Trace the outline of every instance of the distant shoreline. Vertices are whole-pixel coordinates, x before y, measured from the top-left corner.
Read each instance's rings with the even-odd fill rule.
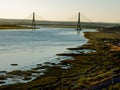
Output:
[[[32,29],[32,27],[21,26],[15,25],[0,25],[0,31],[2,29],[6,30],[13,29]]]
[[[0,25],[0,30],[4,30],[15,29],[32,29],[32,26],[22,25]],[[63,25],[49,24],[45,24],[43,25],[38,25],[39,27],[46,28],[76,28],[76,26],[74,25]],[[84,28],[89,29],[87,28],[91,29],[89,28],[94,29],[98,28],[99,27],[91,26],[82,26],[82,28]],[[40,28],[35,28],[38,29]],[[37,25],[36,24],[36,26],[37,26]]]

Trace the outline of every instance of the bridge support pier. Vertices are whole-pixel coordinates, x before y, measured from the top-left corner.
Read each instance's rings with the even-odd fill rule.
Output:
[[[81,26],[80,17],[80,11],[78,14],[78,19],[77,28],[75,29],[80,30],[81,30]]]
[[[36,29],[35,18],[35,13],[33,11],[33,16],[32,25],[32,29]]]

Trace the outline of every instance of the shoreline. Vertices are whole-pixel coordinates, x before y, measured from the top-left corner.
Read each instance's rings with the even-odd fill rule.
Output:
[[[42,68],[42,66],[44,67],[43,65],[39,64],[39,61],[38,64],[35,65],[35,67],[33,66],[33,68],[30,67],[32,69],[26,70],[26,72],[24,70],[20,70],[20,69],[19,70],[12,70],[12,71],[10,70],[10,71],[1,71],[1,73],[0,73],[0,78],[2,78],[0,79],[1,80],[0,82],[2,87],[2,83],[4,85],[5,82],[4,82],[4,80],[6,80],[6,78],[13,77],[12,75],[22,75],[23,74],[27,75],[27,73],[30,74],[28,76],[31,75],[31,73],[36,73],[37,74],[37,73],[42,73],[40,71],[35,71],[35,68],[37,69],[38,66],[40,68],[41,67]],[[55,63],[53,62],[52,63],[48,61],[48,62],[45,62],[45,64],[43,63],[44,65],[46,65],[46,66],[48,65],[48,66],[53,66],[53,65],[56,65],[56,62]],[[13,66],[15,66],[15,67],[18,66],[19,64],[16,63],[13,63],[13,64],[9,64]],[[56,58],[56,61],[59,60],[58,62],[60,62],[62,60],[66,58],[62,58],[60,59],[59,57],[58,59]],[[3,75],[3,76],[1,76],[1,73],[6,73],[7,74],[7,76],[6,75],[5,76]],[[62,65],[58,65],[64,68],[68,68]],[[88,42],[85,40],[85,42]],[[9,75],[9,74],[12,74],[12,75]],[[22,78],[24,78],[24,76]],[[3,79],[3,81],[1,79]],[[75,35],[76,35],[76,32]],[[76,46],[76,44],[75,45]],[[9,82],[11,82],[9,81]],[[67,48],[67,47],[66,48]],[[65,48],[64,48],[65,49]],[[62,52],[62,51],[61,51]],[[39,64],[39,65],[38,64]],[[3,69],[4,70],[4,69]],[[33,76],[34,77],[34,76]],[[36,76],[37,77],[37,76]],[[25,77],[26,78],[26,77]],[[22,82],[21,82],[22,83]],[[8,84],[9,84],[9,83]]]
[[[5,24],[5,25],[0,25],[0,31],[2,28],[3,30],[9,30],[9,29],[13,29],[14,30],[14,29],[32,29],[32,24],[31,25],[29,24],[28,26],[27,25],[20,25],[18,24],[17,26],[16,24],[8,24],[9,25]],[[57,24],[41,24],[41,25],[38,25],[38,26],[40,26],[40,27],[45,27],[45,28],[76,28],[76,25],[60,25],[60,24],[57,25]],[[82,25],[82,28],[85,28],[85,29],[97,29],[98,28],[98,26],[90,26],[88,25],[88,26],[84,26],[84,25]],[[39,28],[36,28],[36,29],[39,29]],[[36,25],[37,26],[37,25]]]
[[[99,38],[92,37],[95,35],[91,32],[92,33],[88,32],[90,33],[85,33],[85,37],[90,40],[89,41],[87,44],[81,46],[80,50],[84,48],[84,49],[88,49],[92,50],[94,49],[98,51],[94,52],[88,52],[90,53],[79,52],[82,53],[76,56],[72,55],[74,58],[74,60],[64,60],[61,62],[61,66],[62,65],[70,66],[71,67],[67,69],[63,69],[58,65],[54,65],[53,67],[49,67],[45,66],[44,68],[47,68],[47,71],[43,72],[46,74],[44,75],[39,77],[31,82],[24,84],[26,85],[22,84],[10,85],[1,87],[0,90],[6,89],[7,90],[7,88],[13,88],[11,89],[17,88],[20,90],[20,86],[22,89],[22,90],[26,90],[26,88],[33,89],[41,88],[41,87],[45,89],[52,88],[55,88],[60,89],[61,87],[61,84],[60,83],[63,83],[62,85],[65,86],[61,88],[65,88],[73,88],[73,84],[76,83],[76,89],[80,89],[81,90],[86,88],[90,88],[95,85],[98,84],[100,84],[101,81],[104,81],[111,77],[110,75],[112,74],[111,67],[112,69],[112,70],[117,71],[116,75],[119,75],[119,73],[118,71],[120,70],[119,67],[115,66],[111,66],[111,61],[109,61],[111,57],[112,56],[105,58],[105,54],[109,52],[109,46],[104,43],[102,42],[104,41],[95,41]],[[97,34],[99,35],[100,34],[101,36],[101,33],[98,32]],[[105,46],[106,51],[103,49],[100,48],[104,48]],[[102,52],[107,52],[105,53]],[[38,69],[37,67],[36,70]],[[102,58],[101,56],[102,54]],[[117,65],[119,65],[118,63]],[[62,82],[64,81],[64,83]],[[57,82],[61,82],[59,83]],[[61,78],[62,77],[64,78]],[[29,86],[30,85],[32,86]],[[52,87],[51,86],[52,84]]]
[[[30,27],[23,26],[15,25],[0,25],[0,31],[1,29],[5,30],[14,29],[12,30],[17,29],[33,29]]]
[[[37,68],[41,68],[42,69],[46,67],[54,66],[57,65],[64,68],[68,68],[69,66],[65,66],[58,63],[59,64],[51,63],[51,62],[45,62],[45,64],[43,65],[42,64],[36,64],[36,67],[35,68],[31,68],[31,70],[26,70],[25,72],[24,70],[13,70],[13,71],[9,71],[7,72],[7,71],[1,71],[0,73],[14,74],[13,75],[22,75],[23,74],[27,75],[27,72],[28,74],[34,73],[35,72],[35,73],[42,73],[38,71],[34,71],[34,70],[37,70]],[[11,75],[9,76],[9,75],[7,75],[7,77],[4,77],[4,76],[3,77],[0,77],[0,78],[3,78],[3,80],[5,80],[5,78],[7,78],[7,77],[11,77]],[[2,83],[4,84],[4,81],[0,81],[1,84],[1,86],[4,86],[4,85],[2,85]],[[11,64],[17,66],[18,64]],[[27,80],[32,79],[30,78]],[[10,83],[8,86],[11,85]],[[69,56],[72,57],[72,56]],[[87,42],[87,41],[86,41]],[[58,56],[58,55],[57,56]],[[69,58],[69,57],[68,58]],[[61,61],[60,61],[61,62]],[[45,65],[45,66],[44,66]],[[38,67],[37,66],[38,66]],[[40,66],[40,67],[39,67]],[[29,81],[28,81],[29,82]]]

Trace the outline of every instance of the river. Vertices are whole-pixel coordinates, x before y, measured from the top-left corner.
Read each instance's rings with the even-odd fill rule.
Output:
[[[45,62],[53,62],[57,63],[60,62],[56,59],[60,57],[57,57],[56,54],[58,53],[69,52],[65,49],[71,47],[76,47],[76,46],[85,44],[87,41],[88,40],[84,38],[84,33],[82,32],[89,31],[93,31],[89,29],[86,29],[82,30],[78,35],[76,30],[72,28],[40,28],[42,29],[32,30],[11,30],[0,30],[0,71],[6,71],[19,70],[24,70],[29,69],[37,64],[41,64]],[[17,66],[13,66],[10,64],[18,64]]]

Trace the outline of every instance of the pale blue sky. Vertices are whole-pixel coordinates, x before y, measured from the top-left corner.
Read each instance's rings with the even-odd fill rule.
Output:
[[[43,18],[40,19],[51,20],[74,20],[71,18],[76,17],[77,13],[80,12],[93,21],[104,22],[120,22],[120,0],[0,0],[0,18],[13,18],[17,19],[18,18],[23,18],[23,19],[30,15],[34,10],[36,13],[36,14]]]

